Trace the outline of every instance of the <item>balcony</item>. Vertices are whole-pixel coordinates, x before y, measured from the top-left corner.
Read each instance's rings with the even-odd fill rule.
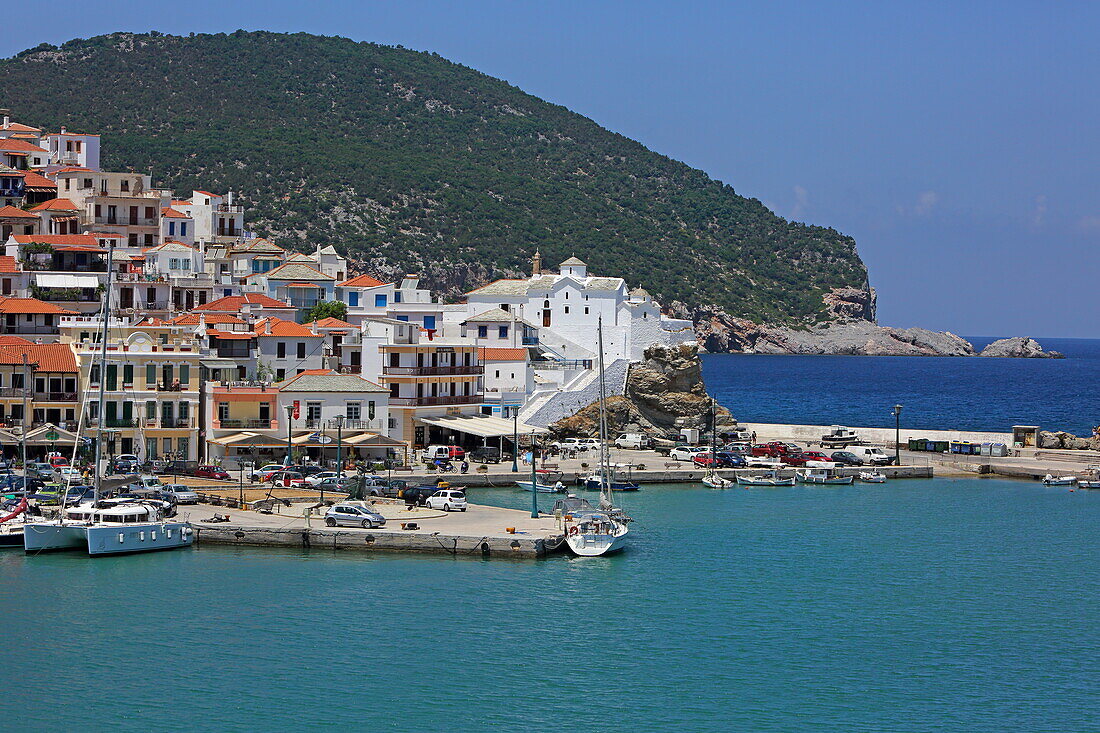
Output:
[[[219,204],[214,207],[215,211],[219,213],[227,213],[244,214],[244,207],[240,205],[223,204]]]
[[[479,393],[468,395],[440,396],[406,397],[390,397],[389,402],[390,406],[409,407],[432,406],[464,404],[475,404],[483,401],[484,395]]]
[[[11,387],[7,388],[0,388],[0,398],[9,398],[14,397],[18,398],[27,397],[33,397],[34,395],[33,391],[29,388],[14,388]]]
[[[160,418],[156,426],[157,427],[165,429],[189,428],[194,427],[194,420],[191,418]]]
[[[0,334],[16,334],[20,335],[31,334],[57,334],[59,331],[57,326],[15,324],[13,325],[4,323],[0,325]]]
[[[34,400],[49,402],[75,402],[77,399],[77,392],[34,392]]]
[[[213,429],[261,429],[265,430],[274,429],[278,427],[277,421],[268,419],[268,420],[250,418],[246,419],[231,419],[213,420]]]
[[[118,214],[114,216],[95,216],[94,220],[96,224],[100,224],[116,226],[157,226],[158,222],[156,218],[151,218],[142,216],[132,217],[125,215]],[[131,194],[125,194],[128,198]]]
[[[389,366],[383,367],[383,374],[394,376],[427,376],[450,375],[466,375],[471,376],[484,374],[484,367],[480,365],[458,365],[456,366],[429,366],[421,367],[405,366]]]
[[[323,300],[315,297],[311,298],[296,298],[292,297],[288,299],[290,305],[297,308],[313,308]]]
[[[21,198],[23,195],[23,189],[21,185],[14,188],[11,188],[0,186],[0,198]]]
[[[522,338],[522,346],[537,346],[539,343],[539,338],[536,336],[526,336]]]

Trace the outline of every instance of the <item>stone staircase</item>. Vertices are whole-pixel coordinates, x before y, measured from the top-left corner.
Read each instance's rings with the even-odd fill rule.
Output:
[[[570,389],[552,393],[550,397],[536,404],[532,403],[521,415],[522,422],[539,427],[546,427],[563,418],[573,414],[599,399],[599,387],[598,372],[592,371],[581,384],[580,380],[572,384]],[[625,358],[613,362],[605,368],[605,396],[620,395],[624,394],[630,362]]]

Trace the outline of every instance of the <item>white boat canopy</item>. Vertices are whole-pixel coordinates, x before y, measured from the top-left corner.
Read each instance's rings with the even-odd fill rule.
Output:
[[[35,282],[39,287],[56,288],[97,288],[101,282],[99,276],[92,274],[71,274],[35,273]]]

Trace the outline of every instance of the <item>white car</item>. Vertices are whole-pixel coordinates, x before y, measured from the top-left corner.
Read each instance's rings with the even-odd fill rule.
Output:
[[[315,488],[322,482],[329,479],[336,480],[339,476],[338,472],[327,471],[325,472],[321,472],[305,477],[304,481],[308,485]]]
[[[702,452],[711,450],[709,448],[701,446],[679,446],[670,450],[669,457],[677,461],[692,461],[695,455]]]
[[[751,468],[779,469],[787,466],[780,459],[766,456],[759,456],[745,455],[746,467]]]
[[[435,492],[425,501],[428,508],[446,511],[460,511],[465,512],[467,509],[467,500],[464,492],[460,490],[450,489],[445,489]]]
[[[66,484],[80,483],[82,478],[80,470],[74,467],[65,466],[54,469],[59,482]]]
[[[580,450],[585,450],[600,451],[602,447],[602,444],[600,440],[596,438],[583,438],[579,440]]]
[[[271,474],[282,470],[286,467],[281,464],[269,463],[258,469],[255,469],[251,472],[250,477],[252,481],[264,482],[270,478]]]

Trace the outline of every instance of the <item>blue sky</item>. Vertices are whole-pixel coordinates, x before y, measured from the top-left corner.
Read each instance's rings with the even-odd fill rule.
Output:
[[[47,16],[0,38],[0,56],[36,45],[121,30],[181,33],[259,29],[332,34],[438,52],[594,119],[659,151],[700,168],[788,217],[833,227],[854,236],[880,296],[880,323],[951,330],[963,334],[1100,337],[1098,295],[1100,280],[1100,103],[1095,29],[1100,27],[1100,4],[1020,2],[761,2],[757,3],[553,2],[478,2],[306,3],[278,1],[221,3],[75,2],[55,0]]]

